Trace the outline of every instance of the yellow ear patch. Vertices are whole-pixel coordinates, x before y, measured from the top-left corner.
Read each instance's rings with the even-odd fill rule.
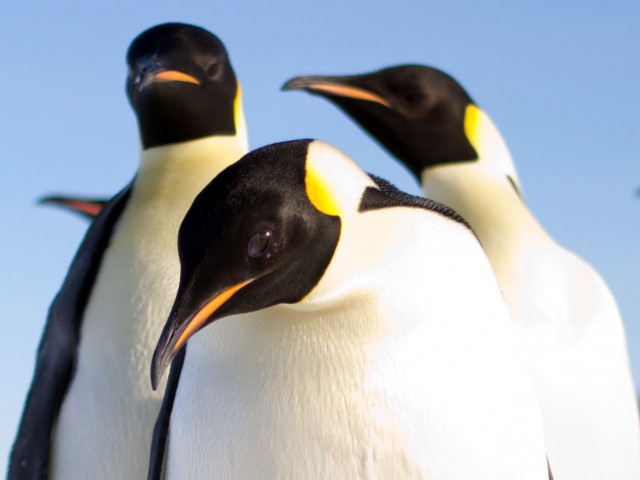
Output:
[[[464,126],[465,133],[470,143],[476,151],[480,151],[480,145],[481,131],[480,133],[482,112],[475,104],[468,104],[465,111]]]
[[[309,166],[308,162],[306,168],[305,184],[306,192],[309,199],[316,209],[327,215],[338,216],[339,212],[338,204],[325,180],[312,169]]]
[[[242,105],[241,101],[242,97],[241,86],[239,82],[237,82],[237,89],[236,96],[234,100],[234,121],[236,128],[239,124],[240,120],[240,116],[242,112]]]

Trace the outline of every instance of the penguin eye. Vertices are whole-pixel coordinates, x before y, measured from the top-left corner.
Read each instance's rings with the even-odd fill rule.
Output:
[[[423,102],[426,97],[426,95],[420,92],[413,91],[415,92],[410,92],[405,95],[405,101],[410,104],[417,104]]]
[[[218,63],[213,63],[208,67],[206,71],[206,75],[211,78],[213,78],[217,75],[219,70],[219,66]]]
[[[266,229],[261,231],[254,233],[249,240],[247,250],[247,254],[251,257],[259,257],[265,254],[271,242],[272,234],[271,230]]]

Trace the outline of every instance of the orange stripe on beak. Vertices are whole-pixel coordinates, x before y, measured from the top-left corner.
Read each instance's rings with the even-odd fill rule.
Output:
[[[253,280],[249,280],[235,285],[223,291],[211,300],[196,313],[178,339],[172,350],[173,354],[176,354],[188,339],[204,324],[206,320],[238,291]]]
[[[312,83],[304,86],[306,89],[319,91],[334,95],[363,100],[370,101],[381,104],[387,107],[390,107],[390,103],[383,98],[369,91],[355,87],[326,83]]]
[[[198,85],[202,84],[196,78],[183,72],[175,70],[165,70],[153,75],[153,80],[170,81],[174,81],[192,83]]]

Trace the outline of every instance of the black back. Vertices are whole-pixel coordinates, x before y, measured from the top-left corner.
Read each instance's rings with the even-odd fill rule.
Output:
[[[463,225],[472,230],[472,228],[464,218],[454,210],[446,205],[436,201],[427,198],[415,196],[402,191],[386,180],[371,174],[369,174],[379,188],[367,187],[362,195],[359,207],[359,212],[363,212],[395,207],[404,207],[419,208],[435,212]]]
[[[47,479],[53,429],[66,393],[74,374],[83,315],[103,258],[116,224],[128,200],[131,189],[130,184],[106,205],[91,225],[72,263],[62,286],[51,305],[38,351],[34,375],[10,457],[7,480],[26,480]]]

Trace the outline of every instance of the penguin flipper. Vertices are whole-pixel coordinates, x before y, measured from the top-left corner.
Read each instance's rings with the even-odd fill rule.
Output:
[[[94,219],[109,201],[104,199],[84,198],[65,196],[47,196],[39,199],[38,204],[53,204],[68,209],[73,212],[75,212],[88,219]]]
[[[130,184],[109,202],[91,225],[74,258],[61,288],[51,305],[38,350],[34,375],[15,440],[11,451],[7,480],[31,480],[48,478],[49,461],[54,425],[74,372],[81,325],[84,311],[104,253],[109,244],[113,229],[123,210],[131,190]]]
[[[161,480],[163,477],[163,471],[165,466],[166,454],[166,449],[169,431],[171,414],[187,349],[187,344],[182,349],[176,356],[172,363],[162,404],[154,429],[151,445],[149,468],[147,480]]]

